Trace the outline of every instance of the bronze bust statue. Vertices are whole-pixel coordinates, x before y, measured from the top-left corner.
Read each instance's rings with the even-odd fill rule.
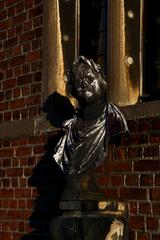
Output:
[[[108,143],[116,137],[128,131],[127,123],[124,116],[117,106],[107,100],[107,84],[100,66],[93,61],[83,56],[77,58],[68,72],[68,81],[67,86],[72,96],[76,98],[78,102],[78,106],[73,117],[63,122],[64,134],[56,145],[53,157],[57,164],[61,167],[62,171],[68,174],[78,174],[86,171],[101,164],[107,155],[107,149]]]

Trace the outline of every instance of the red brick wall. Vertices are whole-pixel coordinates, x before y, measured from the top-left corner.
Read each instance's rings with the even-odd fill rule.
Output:
[[[128,208],[130,232],[130,239],[143,240],[143,239],[147,240],[152,239],[156,240],[160,239],[159,223],[160,209],[160,120],[159,116],[154,118],[145,118],[130,120],[128,122],[130,133],[130,138],[124,138],[119,148],[114,145],[110,146],[110,153],[104,165],[99,168],[100,173],[96,172],[94,176],[106,195],[106,199],[110,199],[123,201],[127,204]]]
[[[41,58],[42,50],[41,52],[42,32],[42,1],[26,0],[2,0],[0,3],[0,70],[0,122],[38,116],[39,112],[39,107],[41,103]]]
[[[48,223],[52,217],[58,214],[58,203],[64,183],[64,177],[56,168],[52,161],[52,148],[55,137],[55,133],[46,133],[42,132],[34,136],[24,136],[17,138],[10,138],[0,141],[0,240],[48,239]],[[100,188],[105,194],[107,200],[114,200],[125,201],[127,205],[130,228],[130,240],[147,240],[151,239],[160,240],[159,220],[160,209],[160,117],[135,119],[128,121],[131,137],[129,138],[124,138],[120,146],[111,145],[107,159],[104,164],[92,173],[93,179],[95,179]],[[21,119],[40,116],[41,98],[42,42],[42,0],[1,0],[0,3],[0,117],[0,123]]]

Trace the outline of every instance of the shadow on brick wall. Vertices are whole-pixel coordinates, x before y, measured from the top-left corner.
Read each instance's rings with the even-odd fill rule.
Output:
[[[49,228],[51,220],[56,217],[62,215],[62,213],[59,209],[59,202],[65,186],[65,174],[61,170],[59,166],[54,162],[53,157],[54,148],[60,138],[63,134],[63,130],[58,132],[54,132],[53,136],[49,137],[48,141],[45,147],[46,153],[34,168],[32,176],[28,180],[29,185],[37,189],[38,196],[35,200],[35,206],[32,215],[30,216],[29,223],[30,227],[35,230],[34,231],[23,236],[20,240],[50,240],[49,233]],[[74,108],[66,97],[64,97],[57,93],[53,93],[53,94],[49,96],[44,105],[42,109],[46,114],[46,118],[50,121],[51,124],[57,127],[61,127],[62,122],[72,116],[74,112]]]
[[[58,165],[54,162],[52,157],[53,153],[54,146],[57,141],[61,135],[61,132],[55,136],[50,137],[46,146],[48,149],[46,153],[38,163],[33,170],[33,174],[28,181],[30,186],[35,187],[37,192],[38,197],[35,200],[35,206],[32,214],[29,219],[29,225],[34,231],[22,237],[21,240],[50,240],[49,235],[49,228],[50,222],[53,218],[61,215],[63,213],[59,209],[59,201],[63,192],[64,187],[65,183],[65,174],[61,170]]]

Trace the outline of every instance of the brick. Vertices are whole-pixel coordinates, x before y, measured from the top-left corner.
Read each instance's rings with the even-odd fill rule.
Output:
[[[22,66],[17,66],[19,67],[15,67],[14,70],[14,76],[17,77],[21,76],[23,73],[23,71]]]
[[[157,118],[153,118],[151,122],[152,126],[152,130],[159,130],[160,128],[160,119],[158,116]]]
[[[8,38],[14,38],[16,34],[16,29],[14,28],[10,29],[7,31]],[[17,44],[18,42],[17,40],[17,43],[13,45],[13,46]]]
[[[6,52],[4,51],[0,51],[0,60],[3,60],[6,56]]]
[[[25,99],[21,98],[23,99],[20,99],[14,100],[10,102],[10,108],[13,109],[21,108],[25,106]]]
[[[21,219],[22,211],[12,210],[8,210],[7,217],[7,219],[16,219],[20,220]]]
[[[43,10],[43,9],[42,5],[39,6],[35,8],[32,8],[29,12],[29,18],[33,18],[42,14]]]
[[[29,136],[29,144],[37,144],[37,137],[35,136]]]
[[[32,20],[28,21],[23,24],[23,30],[24,32],[32,30]]]
[[[23,53],[27,53],[31,51],[31,42],[27,42],[23,44]]]
[[[21,177],[23,176],[23,169],[21,168],[22,169],[18,168],[10,168],[12,169],[8,169],[7,172],[7,177],[18,177],[16,178]]]
[[[148,132],[152,129],[152,125],[151,124],[150,119],[146,118],[148,119],[145,118],[143,119],[139,119],[138,126],[138,130],[141,132]]]
[[[123,177],[121,176],[114,175],[116,176],[111,176],[111,185],[114,186],[118,186],[123,185]]]
[[[153,211],[153,215],[156,216],[156,215],[159,216],[160,214],[160,203],[157,202],[152,204]]]
[[[17,3],[17,0],[6,0],[5,2],[7,7],[13,4]]]
[[[11,187],[10,183],[10,179],[2,179],[2,188],[7,188]]]
[[[146,194],[146,189],[140,188],[136,187],[138,188],[121,188],[120,191],[120,199],[123,200],[121,199],[126,200],[146,200],[147,192]]]
[[[38,27],[42,26],[42,16],[38,17],[37,17],[33,19],[33,27],[37,28]]]
[[[134,171],[144,171],[142,172],[146,171],[150,171],[148,172],[153,171],[159,171],[160,169],[160,161],[158,160],[142,160],[134,162]]]
[[[151,189],[150,192],[150,198],[151,200],[155,200],[159,201],[160,199],[160,189],[159,188],[157,189]]]
[[[23,119],[28,117],[28,109],[22,109],[21,112],[21,118]]]
[[[4,0],[2,0],[0,3],[0,9],[3,9],[4,7]]]
[[[115,149],[115,159],[122,160],[126,159],[126,157],[125,148],[119,148],[121,147]]]
[[[28,84],[32,82],[33,76],[32,74],[28,74],[26,75],[21,76],[23,77],[18,77],[17,82],[18,86],[24,85]]]
[[[129,226],[134,229],[144,230],[144,217],[142,216],[130,216],[129,219]]]
[[[41,40],[39,39],[35,39],[37,40],[32,41],[32,50],[35,50],[40,48],[41,46]]]
[[[16,5],[16,14],[17,14],[23,11],[25,6],[24,4],[25,3],[21,1],[20,3]]]
[[[12,113],[10,112],[5,112],[4,115],[4,121],[10,121],[12,118]]]
[[[10,62],[11,67],[12,67],[26,63],[25,62],[25,55],[21,55],[23,56],[18,56],[11,59]]]
[[[19,199],[18,202],[18,208],[20,208],[25,209],[27,204],[26,203],[26,199]]]
[[[103,186],[107,185],[109,182],[108,176],[99,176],[97,181],[98,185]]]
[[[4,72],[0,72],[0,80],[3,80],[4,76]]]
[[[149,147],[145,147],[144,150],[144,155],[145,159],[147,157],[158,157],[159,153],[159,146],[147,146]]]
[[[10,19],[6,19],[8,20],[2,21],[0,23],[0,27],[1,31],[6,29],[9,28],[10,24]]]
[[[7,16],[7,11],[5,10],[3,11],[1,11],[0,14],[0,21],[5,19]]]
[[[31,91],[30,86],[24,86],[22,89],[22,95],[25,96],[30,95]]]
[[[5,170],[1,169],[0,170],[0,178],[4,178],[5,176]]]
[[[141,175],[140,180],[140,186],[152,186],[153,184],[153,175]]]
[[[13,78],[13,69],[10,69],[6,71],[6,79],[11,78]]]
[[[29,117],[36,117],[37,115],[37,107],[33,107],[29,108]]]
[[[22,188],[20,189],[15,189],[15,197],[18,198],[24,198],[31,197],[31,189],[27,188],[29,189],[23,188],[25,189]]]
[[[138,232],[137,235],[137,240],[150,240],[150,235],[147,233],[142,232],[144,233],[141,232]],[[135,239],[135,238],[134,237],[134,239]]]
[[[27,177],[31,176],[33,172],[31,168],[25,168],[24,171],[24,176]]]
[[[34,81],[36,82],[41,81],[41,72],[36,72],[34,75]]]
[[[16,110],[18,111],[13,111],[13,120],[17,120],[20,119],[20,111]]]
[[[12,240],[12,234],[9,232],[0,232],[0,239],[3,240]]]
[[[35,33],[35,37],[38,38],[42,37],[42,28],[41,27],[37,29],[36,29]]]
[[[8,8],[8,17],[16,16],[15,15],[15,6],[12,6]]]
[[[12,98],[12,90],[7,90],[5,94],[6,101],[7,100],[11,100]]]
[[[25,64],[23,67],[23,72],[25,76],[27,74],[30,73],[30,64]]]
[[[42,92],[41,91],[41,84],[33,84],[31,87],[31,93],[34,94]]]
[[[12,198],[14,198],[14,190],[12,189],[0,189],[0,195],[1,199]]]
[[[34,31],[29,31],[31,32],[27,32],[21,35],[20,38],[20,43],[22,43],[33,40],[34,38]]]
[[[16,156],[27,156],[31,155],[32,148],[30,147],[19,147],[21,148],[17,148],[16,152]]]
[[[142,156],[142,148],[140,147],[129,147],[128,150],[128,158],[141,158]]]
[[[15,88],[17,83],[16,79],[10,79],[12,80],[8,80],[3,83],[3,87],[4,89]]]
[[[5,148],[6,147],[10,147],[11,146],[10,141],[11,140],[5,140],[3,143],[3,147]]]
[[[138,211],[138,207],[136,202],[131,202],[129,205],[129,211],[130,215],[137,215]]]
[[[4,91],[2,92],[0,92],[0,101],[3,101],[4,99]]]
[[[156,186],[160,186],[160,175],[156,175],[155,178],[155,184]]]
[[[28,62],[35,61],[41,58],[41,51],[35,51],[28,53],[28,54],[26,58],[27,63]]]
[[[116,189],[110,188],[112,189],[108,188],[105,190],[104,191],[105,196],[111,200],[112,199],[116,200],[115,199],[117,200],[118,198],[118,190]]]
[[[26,104],[27,106],[32,105],[36,105],[41,103],[41,95],[36,95],[34,96],[33,96],[26,98]]]
[[[15,17],[14,17],[12,21],[13,21],[13,24],[17,24],[25,22],[27,19],[27,12],[24,12],[20,14]]]
[[[20,88],[16,88],[13,90],[13,94],[14,98],[17,98],[21,96],[21,89]]]
[[[160,240],[160,234],[152,234],[152,239],[155,240]]]
[[[131,186],[138,186],[138,176],[136,175],[126,175],[125,182],[126,185]]]
[[[3,162],[2,166],[5,168],[7,167],[11,167],[11,159],[4,159]],[[11,157],[10,155],[9,157]]]
[[[155,132],[157,133],[151,133],[150,136],[150,142],[153,143],[160,143],[160,132]]]
[[[4,71],[2,70],[8,70],[9,62],[8,60],[4,60],[6,61],[1,61],[0,68],[0,70]]]
[[[153,217],[147,217],[147,229],[149,230],[153,230],[151,231],[155,230],[156,232],[158,225],[158,219]]]
[[[139,213],[142,214],[147,214],[147,215],[151,214],[151,204],[147,202],[141,202],[143,203],[139,203]]]
[[[31,69],[33,72],[37,72],[37,71],[41,70],[42,65],[42,61],[35,61],[37,62],[32,62],[31,65]],[[38,82],[38,79],[37,80]],[[39,79],[39,81],[40,81],[40,80]]]
[[[27,185],[27,179],[25,178],[21,178],[19,179],[20,187],[21,188],[25,187],[26,189]],[[23,172],[25,173],[25,171]],[[25,169],[24,168],[24,170],[25,170]],[[24,174],[24,175],[25,175],[26,174]],[[29,175],[28,174],[28,176],[29,176]]]
[[[130,132],[138,132],[138,125],[136,120],[129,120],[127,121],[128,127]]]
[[[16,46],[14,49],[14,54],[15,56],[18,55],[22,54],[22,47],[20,46]]]
[[[23,31],[22,24],[18,24],[17,26],[16,24],[16,33],[18,36],[19,34],[21,38],[22,29]]]
[[[0,34],[0,39],[1,41],[5,39],[6,39],[7,35],[7,32],[5,31],[2,32],[2,28]]]
[[[11,183],[12,188],[16,188],[19,187],[19,183],[18,178],[12,178]]]
[[[8,110],[9,104],[8,106],[8,102],[3,102],[5,103],[0,103],[0,111],[4,111]]]
[[[34,1],[35,0],[25,0],[25,7],[26,9],[31,8],[33,7]]]
[[[18,44],[18,37],[13,37],[15,38],[10,38],[10,39],[5,41],[3,46],[4,48],[5,49],[11,47],[12,47]]]
[[[130,172],[132,168],[131,163],[132,162],[128,162],[124,161],[126,162],[116,162],[112,163],[114,162],[107,164],[107,165],[106,167],[108,171],[113,172]]]

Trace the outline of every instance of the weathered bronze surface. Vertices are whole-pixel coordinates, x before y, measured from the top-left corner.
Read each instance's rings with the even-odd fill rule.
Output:
[[[83,56],[80,56],[73,64],[68,73],[68,82],[67,86],[72,96],[75,97],[79,104],[78,108],[75,111],[75,115],[71,118],[63,122],[64,134],[56,145],[53,157],[54,159],[64,172],[68,174],[78,174],[86,171],[101,164],[107,155],[107,149],[108,143],[116,137],[128,131],[127,123],[123,114],[115,105],[107,101],[107,85],[105,81],[101,67],[92,60],[89,60]]]

